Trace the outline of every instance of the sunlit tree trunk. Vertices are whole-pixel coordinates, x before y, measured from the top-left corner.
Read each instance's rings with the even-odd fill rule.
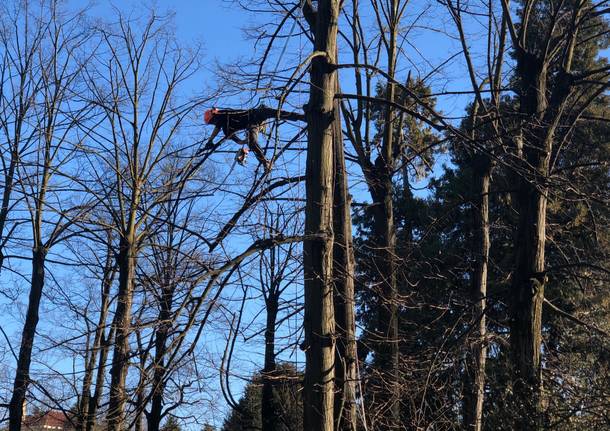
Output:
[[[335,81],[336,71],[330,66],[335,63],[339,9],[339,0],[319,0],[314,25],[314,51],[319,54],[312,60],[310,98],[307,108],[308,136],[306,174],[306,197],[304,254],[305,298],[304,321],[305,338],[303,346],[306,356],[306,366],[304,384],[304,429],[315,431],[330,431],[334,429],[334,395],[335,323],[333,297],[333,183],[334,177],[333,136]]]

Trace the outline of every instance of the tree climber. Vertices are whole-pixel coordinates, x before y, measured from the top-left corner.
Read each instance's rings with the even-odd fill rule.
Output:
[[[236,161],[244,166],[249,150],[253,151],[258,161],[269,171],[272,163],[266,159],[264,152],[258,144],[258,136],[260,132],[264,130],[264,124],[266,120],[273,119],[296,121],[304,121],[306,117],[302,114],[284,111],[280,111],[262,105],[259,107],[246,110],[212,108],[205,112],[204,117],[206,124],[213,124],[215,128],[210,137],[206,147],[214,147],[213,141],[221,129],[225,137],[243,146],[238,152],[236,156]],[[247,135],[247,139],[240,139],[236,134],[241,131],[245,131]]]

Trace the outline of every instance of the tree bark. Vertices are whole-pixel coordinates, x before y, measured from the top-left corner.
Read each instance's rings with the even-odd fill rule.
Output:
[[[110,372],[111,378],[110,394],[108,408],[107,419],[109,431],[117,431],[123,429],[126,398],[125,387],[125,381],[129,365],[129,338],[131,330],[131,314],[133,290],[133,283],[136,260],[136,256],[133,235],[124,235],[120,240],[120,248],[117,259],[119,270],[119,288],[117,298],[117,305],[113,322],[113,328],[115,332],[115,344]]]
[[[466,426],[468,430],[481,431],[485,389],[487,348],[486,341],[486,303],[488,275],[488,265],[490,245],[489,200],[491,162],[488,156],[482,154],[474,159],[474,177],[473,181],[475,194],[473,205],[475,232],[475,246],[477,250],[475,257],[472,292],[473,310],[473,321],[475,325],[474,333],[475,343],[471,352],[469,364],[469,369],[471,384],[465,417]]]
[[[114,260],[110,248],[106,257],[102,282],[101,297],[101,306],[97,325],[94,337],[94,341],[87,358],[85,372],[83,378],[82,393],[79,405],[79,420],[76,428],[81,431],[86,429],[89,418],[89,410],[91,406],[91,390],[95,368],[95,364],[103,347],[104,339],[105,327],[109,309],[110,299],[110,290],[114,276]]]
[[[376,266],[379,271],[381,290],[380,294],[378,335],[379,339],[378,357],[376,359],[382,386],[381,400],[387,413],[382,415],[382,422],[379,426],[383,429],[401,429],[400,414],[400,399],[399,346],[398,299],[396,269],[396,236],[393,205],[393,176],[395,161],[395,112],[389,104],[386,111],[381,153],[375,161],[376,176],[370,185],[373,202],[373,225],[376,253]],[[397,0],[392,0],[390,7],[391,12],[387,51],[387,72],[389,77],[395,78],[398,4]],[[386,100],[392,104],[396,98],[394,81],[388,80],[386,84]]]
[[[143,420],[145,405],[145,400],[144,387],[146,383],[146,374],[145,365],[146,355],[144,355],[144,360],[141,360],[139,370],[140,376],[137,387],[135,392],[136,398],[135,414],[135,418],[133,427],[134,431],[143,431]]]
[[[20,431],[23,420],[25,402],[27,390],[30,382],[30,369],[32,352],[36,330],[39,319],[39,309],[44,285],[45,273],[45,263],[47,250],[42,245],[38,244],[33,250],[32,259],[32,266],[31,285],[25,323],[23,328],[20,349],[17,364],[12,395],[9,406],[9,431]]]
[[[543,61],[533,54],[521,50],[517,56],[517,72],[521,81],[520,112],[528,121],[522,129],[522,145],[517,150],[523,162],[518,177],[517,205],[519,216],[515,242],[515,265],[512,277],[510,312],[510,341],[513,366],[513,390],[515,397],[517,428],[525,430],[542,429],[542,384],[541,373],[542,305],[544,298],[545,238],[546,232],[547,180],[554,130],[548,123],[543,126],[547,119],[547,68]]]
[[[541,429],[542,411],[541,348],[542,338],[542,304],[544,300],[544,283],[546,199],[536,188],[523,179],[520,184],[518,201],[519,213],[519,223],[517,233],[516,262],[512,285],[510,340],[514,370],[513,382],[517,405],[520,411],[517,417],[522,430]]]
[[[303,346],[306,357],[306,366],[304,382],[304,429],[315,431],[332,431],[334,427],[334,388],[335,328],[332,279],[333,255],[333,136],[335,81],[336,71],[331,67],[335,62],[339,8],[339,0],[319,0],[315,19],[314,38],[314,50],[323,54],[312,59],[310,98],[307,108],[308,134],[306,173],[306,198],[304,255],[305,293],[304,326],[305,338]]]
[[[97,370],[94,395],[89,400],[89,405],[87,410],[86,427],[86,431],[92,431],[97,423],[96,418],[97,410],[99,407],[99,401],[102,395],[104,386],[104,378],[106,367],[106,362],[108,357],[108,353],[114,337],[114,330],[111,329],[106,339],[105,330],[102,331],[101,346]]]
[[[168,276],[165,281],[161,302],[161,308],[159,314],[159,324],[160,326],[155,335],[155,365],[152,384],[153,393],[151,399],[151,406],[150,413],[147,417],[147,427],[148,431],[158,431],[163,415],[163,405],[165,386],[166,369],[165,358],[167,351],[167,343],[170,333],[172,327],[171,312],[174,291],[173,284],[173,280]]]
[[[348,191],[347,175],[345,161],[339,102],[335,100],[334,145],[335,161],[334,212],[333,217],[335,240],[333,250],[333,261],[334,299],[337,339],[335,358],[335,370],[336,388],[334,412],[335,420],[335,430],[355,431],[357,427],[356,402],[356,383],[357,377],[355,319],[354,276],[354,264],[351,211],[351,201]],[[338,92],[338,81],[336,87]]]

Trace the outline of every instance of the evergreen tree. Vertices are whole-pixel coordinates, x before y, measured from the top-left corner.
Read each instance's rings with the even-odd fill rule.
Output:
[[[173,416],[169,416],[162,427],[161,426],[161,431],[181,431],[181,427],[179,422],[177,418]]]
[[[277,410],[282,412],[280,418],[280,427],[277,431],[302,430],[303,403],[300,387],[303,374],[297,372],[290,363],[278,364],[277,379],[273,389],[275,401],[279,407]],[[246,386],[243,395],[238,402],[237,408],[233,409],[223,423],[222,431],[252,431],[262,429],[261,407],[262,389],[262,378],[260,374],[256,374]]]

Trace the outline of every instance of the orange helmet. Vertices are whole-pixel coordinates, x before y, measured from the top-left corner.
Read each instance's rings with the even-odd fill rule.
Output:
[[[215,114],[219,112],[220,111],[216,108],[211,108],[213,109],[206,110],[204,114],[204,120],[206,124],[210,124]]]

